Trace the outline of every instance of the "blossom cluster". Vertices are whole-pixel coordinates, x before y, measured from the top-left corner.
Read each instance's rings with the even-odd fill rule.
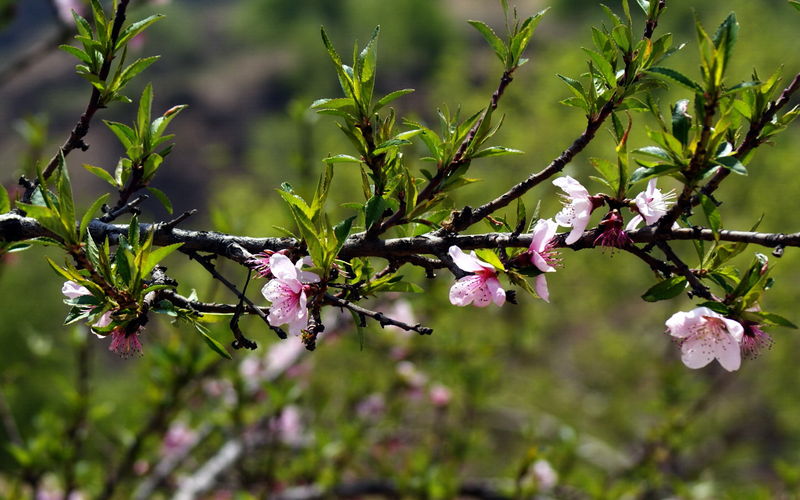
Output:
[[[581,238],[589,224],[592,212],[604,203],[603,196],[592,196],[580,182],[568,175],[554,179],[553,184],[564,192],[562,210],[551,219],[539,219],[532,229],[530,246],[522,259],[526,265],[534,267],[540,273],[535,276],[535,289],[540,298],[549,303],[549,292],[544,273],[554,272],[559,260],[555,248],[554,237],[559,226],[571,228],[563,243],[567,245],[574,244]],[[472,305],[483,308],[493,302],[500,307],[505,303],[505,293],[497,278],[497,269],[492,265],[478,258],[474,252],[468,255],[455,245],[449,249],[450,256],[457,267],[470,274],[459,279],[450,289],[450,300],[453,305],[461,306]],[[594,241],[596,245],[621,248],[632,242],[625,231],[635,230],[642,221],[649,225],[656,223],[667,211],[674,192],[663,193],[656,186],[656,179],[651,179],[646,189],[633,199],[630,208],[635,214],[624,230],[622,217],[617,209],[610,210],[600,223],[601,232]]]
[[[676,313],[666,321],[667,330],[680,344],[682,361],[688,367],[694,369],[704,367],[716,359],[725,370],[734,371],[740,367],[742,355],[754,356],[760,348],[771,345],[772,339],[755,323],[738,321],[723,316],[707,307],[699,307],[687,312]],[[548,303],[550,297],[545,275],[554,271],[559,262],[554,240],[558,226],[572,228],[563,241],[568,246],[580,240],[589,224],[592,212],[604,203],[602,196],[592,196],[581,183],[569,176],[564,176],[552,182],[564,192],[563,209],[552,219],[539,219],[533,227],[530,247],[518,260],[539,272],[535,277],[535,292]],[[468,274],[455,282],[450,289],[450,301],[453,305],[485,307],[492,302],[501,307],[507,299],[498,279],[498,268],[480,258],[473,252],[466,254],[456,245],[448,250],[454,264]],[[643,222],[648,225],[656,224],[667,212],[675,195],[672,191],[664,193],[656,187],[656,180],[651,178],[646,188],[631,201],[630,208],[635,213],[623,230],[623,219],[618,209],[611,209],[599,224],[601,231],[594,241],[595,245],[623,248],[632,242],[626,232],[634,230]]]

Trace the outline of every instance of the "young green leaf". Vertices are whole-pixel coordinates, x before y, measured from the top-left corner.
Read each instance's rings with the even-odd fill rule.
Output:
[[[642,299],[648,302],[654,302],[673,298],[683,292],[687,286],[686,278],[682,276],[675,276],[660,282],[649,289],[642,295]]]
[[[84,214],[81,220],[79,231],[79,240],[84,241],[89,224],[94,217],[94,215],[107,200],[110,196],[107,192],[96,200]]]

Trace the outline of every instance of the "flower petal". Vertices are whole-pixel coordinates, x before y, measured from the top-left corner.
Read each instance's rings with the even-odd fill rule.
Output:
[[[297,269],[290,259],[284,255],[279,253],[275,253],[270,257],[270,261],[269,263],[271,272],[276,278],[285,280],[292,279],[296,280],[298,276],[297,273]]]
[[[491,299],[489,291],[484,279],[480,276],[476,275],[469,275],[458,280],[450,289],[449,297],[451,304],[458,306],[466,306],[472,303],[479,307],[484,307],[490,303]]]
[[[581,183],[570,176],[563,176],[553,180],[552,183],[564,191],[571,197],[588,197],[589,195],[588,191]]]
[[[733,335],[728,334],[724,334],[717,337],[716,341],[713,345],[713,352],[722,367],[728,371],[733,371],[738,370],[741,364],[741,350],[738,342]]]
[[[558,224],[554,221],[550,219],[540,219],[533,228],[532,233],[532,241],[529,250],[532,252],[543,252],[548,244],[556,234]]]
[[[543,273],[535,277],[535,290],[537,294],[544,301],[549,303],[549,291],[545,276]]]
[[[491,299],[497,306],[501,306],[505,303],[506,299],[506,294],[504,289],[502,288],[498,279],[494,277],[489,277],[491,278],[486,279],[485,284],[488,289]]]
[[[644,221],[644,219],[641,215],[637,215],[632,218],[628,223],[625,230],[627,231],[631,231],[635,230],[638,226],[640,224]]]
[[[726,318],[723,318],[727,328],[728,333],[730,334],[737,343],[741,343],[744,333],[744,329],[742,325],[737,321]]]
[[[713,342],[707,335],[695,335],[684,340],[681,346],[682,354],[681,359],[686,366],[692,369],[698,369],[707,365],[715,358],[715,354]]]
[[[531,260],[532,264],[540,270],[544,272],[555,272],[556,270],[555,268],[548,264],[546,260],[537,252],[533,252],[531,255]]]
[[[70,299],[74,299],[80,296],[91,295],[91,292],[86,288],[80,285],[73,281],[66,281],[62,286],[62,294]]]

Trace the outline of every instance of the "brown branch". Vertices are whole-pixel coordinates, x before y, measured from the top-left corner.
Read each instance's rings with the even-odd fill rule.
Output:
[[[526,179],[517,184],[495,199],[475,209],[468,207],[454,213],[452,217],[452,223],[447,229],[455,232],[459,232],[476,223],[497,210],[508,205],[531,189],[565,168],[572,160],[578,154],[588,145],[595,136],[597,131],[618,104],[618,100],[609,100],[597,115],[589,119],[586,128],[577,139],[545,168],[539,172],[531,175]]]
[[[713,301],[717,300],[710,291],[681,259],[677,256],[668,243],[661,241],[657,241],[657,245],[665,255],[675,266],[677,274],[685,277],[695,295]]]
[[[327,293],[324,297],[326,303],[335,306],[345,308],[363,317],[368,317],[378,322],[382,328],[388,325],[398,327],[406,331],[413,331],[423,335],[429,335],[433,333],[432,328],[426,327],[419,324],[411,325],[405,323],[386,316],[383,313],[370,310],[359,306],[349,301],[341,299]]]
[[[456,245],[465,250],[485,248],[527,248],[531,242],[531,234],[496,233],[466,235],[440,235],[431,233],[415,237],[367,240],[361,235],[354,235],[348,238],[339,254],[342,259],[357,257],[402,258],[414,263],[427,262],[439,268],[438,260],[418,260],[421,255],[440,255],[447,252],[450,246]],[[159,224],[143,224],[141,228],[142,235],[154,230],[154,244],[158,246],[182,243],[182,250],[209,253],[225,257],[243,264],[254,254],[267,250],[288,250],[300,252],[302,248],[301,243],[292,238],[255,238],[208,231],[198,231],[175,228],[159,228]],[[12,242],[44,237],[54,238],[53,234],[41,226],[35,219],[12,213],[0,214],[0,241]],[[800,232],[790,234],[727,230],[722,230],[718,232],[720,241],[750,243],[770,248],[785,247],[800,247]],[[651,227],[646,227],[626,233],[634,243],[650,243],[659,240],[692,240],[715,241],[713,230],[702,228],[677,228],[661,234]],[[103,223],[95,219],[90,225],[90,231],[95,241],[102,242],[107,236],[113,245],[119,236],[127,234],[128,226]],[[568,247],[574,250],[593,248],[597,233],[596,229],[587,232],[576,242]],[[566,247],[563,242],[565,233],[556,237],[557,246]]]
[[[49,162],[42,173],[43,179],[48,179],[58,166],[60,155],[66,156],[73,150],[77,148],[84,150],[89,149],[83,139],[89,131],[90,123],[94,115],[104,104],[101,100],[102,96],[100,90],[93,86],[89,101],[84,112],[71,132],[69,137]],[[126,17],[126,9],[130,0],[120,0],[116,11],[109,43],[111,53],[104,55],[104,61],[97,76],[102,81],[106,80],[110,71],[115,48],[121,29]],[[26,193],[25,199],[29,199],[30,194]]]

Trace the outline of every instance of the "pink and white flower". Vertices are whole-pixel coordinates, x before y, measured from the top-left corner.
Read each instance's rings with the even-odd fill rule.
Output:
[[[108,350],[116,353],[124,358],[137,354],[141,354],[142,346],[139,340],[139,335],[143,328],[136,329],[138,330],[129,334],[124,326],[121,326],[114,329],[111,333],[111,342]]]
[[[740,345],[743,335],[743,327],[739,322],[726,318],[706,307],[699,307],[687,312],[679,312],[675,314],[666,321],[667,331],[674,337],[680,340],[683,363],[688,367],[694,369],[703,368],[716,358],[722,367],[729,371],[736,371],[741,365],[741,354]]]
[[[563,209],[555,216],[555,220],[560,226],[573,228],[564,242],[569,245],[578,241],[588,225],[592,211],[596,208],[594,202],[587,189],[575,179],[569,176],[564,176],[553,180],[553,184],[561,189],[565,192]]]
[[[62,286],[62,294],[70,299],[75,299],[81,296],[92,295],[90,291],[86,288],[84,286],[80,285],[73,281],[66,281]]]
[[[290,333],[299,335],[303,329],[307,329],[308,321],[307,298],[306,291],[308,287],[307,283],[317,283],[320,279],[318,275],[301,269],[303,265],[310,264],[310,258],[301,259],[293,265],[289,258],[277,252],[270,257],[269,267],[274,278],[262,288],[262,293],[267,300],[271,302],[270,313],[268,317],[269,324],[276,327],[286,324]]]
[[[492,301],[500,307],[505,303],[506,295],[497,278],[497,273],[494,266],[479,259],[473,250],[468,256],[459,247],[454,245],[449,248],[449,254],[456,266],[465,271],[473,273],[458,280],[450,289],[449,298],[452,304],[458,306],[465,306],[472,304],[478,307],[487,307]]]
[[[556,270],[554,266],[557,262],[557,253],[554,249],[552,240],[556,233],[558,224],[552,220],[548,219],[540,219],[535,225],[532,232],[532,241],[528,250],[532,264],[544,273],[555,272]],[[549,302],[549,292],[544,274],[541,274],[535,277],[535,288],[538,295],[547,302]]]
[[[92,294],[87,288],[72,281],[67,281],[62,286],[62,294],[69,299],[76,299],[82,296],[91,296]],[[113,321],[112,314],[115,311],[109,310],[101,315],[92,326],[99,328],[104,328],[110,325]],[[79,305],[78,307],[86,311],[91,311],[97,309],[98,306],[90,305]],[[99,335],[95,332],[97,336],[102,338],[105,335]]]
[[[646,225],[651,225],[658,221],[662,216],[666,214],[672,201],[676,196],[674,190],[664,193],[656,187],[657,179],[653,178],[648,183],[646,190],[639,193],[634,199],[635,208],[638,214],[630,220],[625,229],[629,231],[636,229],[643,220]]]

